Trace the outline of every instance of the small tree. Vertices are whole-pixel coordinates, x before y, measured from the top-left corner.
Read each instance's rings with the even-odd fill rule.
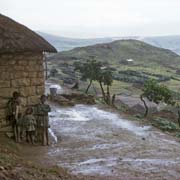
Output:
[[[101,68],[101,69],[97,77],[97,81],[99,82],[103,97],[104,101],[108,104],[110,105],[111,103],[110,86],[112,85],[113,81],[113,77],[112,72],[110,68]],[[106,94],[105,91],[103,87],[103,85],[105,85],[107,90],[106,89]]]
[[[89,80],[89,83],[86,89],[85,93],[88,93],[89,89],[91,86],[93,81],[97,80],[97,77],[100,72],[101,68],[101,63],[96,61],[94,58],[93,60],[89,60],[83,63],[77,62],[74,64],[75,68],[75,71],[79,71],[81,74],[82,75],[81,80],[85,81],[88,80]]]
[[[175,107],[177,110],[178,119],[177,119],[179,127],[180,127],[180,105],[177,101],[174,105],[175,105]]]
[[[156,81],[151,79],[151,80],[146,81],[145,86],[144,84],[143,92],[140,97],[140,98],[143,103],[145,107],[145,112],[144,116],[145,118],[148,114],[148,110],[149,111],[148,107],[144,98],[146,98],[150,101],[155,103],[158,104],[161,102],[163,102],[167,104],[174,105],[173,97],[171,92],[167,87],[163,85],[159,85]]]
[[[88,93],[88,91],[91,86],[93,81],[95,81],[99,82],[100,86],[104,101],[108,104],[110,105],[111,103],[110,86],[111,86],[113,81],[113,77],[111,68],[105,67],[103,67],[101,62],[99,62],[94,59],[90,60],[89,60],[84,63],[77,62],[74,64],[75,68],[75,70],[80,72],[82,76],[81,79],[82,80],[89,80],[89,83],[86,89],[85,93]],[[105,91],[103,86],[106,86],[106,93]]]

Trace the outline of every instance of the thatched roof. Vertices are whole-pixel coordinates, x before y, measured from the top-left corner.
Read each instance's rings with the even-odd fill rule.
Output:
[[[42,51],[49,52],[57,52],[55,48],[40,36],[31,30],[24,26],[5,16],[1,14],[0,15],[0,54],[5,53],[9,53],[28,52],[44,52]]]

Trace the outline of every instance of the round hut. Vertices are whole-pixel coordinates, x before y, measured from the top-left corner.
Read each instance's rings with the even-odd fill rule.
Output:
[[[0,128],[6,124],[5,118],[6,116],[6,108],[7,102],[12,95],[13,91],[17,91],[21,93],[23,105],[25,107],[28,105],[33,105],[39,102],[39,98],[44,92],[45,78],[44,80],[43,56],[44,52],[49,52],[53,53],[57,52],[56,49],[40,36],[31,30],[24,26],[5,16],[0,13]]]

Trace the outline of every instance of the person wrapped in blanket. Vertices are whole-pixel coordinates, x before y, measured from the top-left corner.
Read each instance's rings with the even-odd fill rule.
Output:
[[[48,132],[48,128],[50,128],[49,121],[48,113],[51,111],[50,106],[47,104],[46,103],[47,97],[44,95],[42,95],[40,99],[40,103],[38,104],[37,104],[36,108],[37,124],[37,135],[38,139],[42,144],[43,145],[49,145],[49,139]]]
[[[22,126],[22,109],[20,95],[17,91],[13,92],[13,96],[8,102],[7,107],[7,111],[6,120],[11,124],[14,135],[14,137],[16,142],[21,142],[21,138],[22,138],[21,134]]]

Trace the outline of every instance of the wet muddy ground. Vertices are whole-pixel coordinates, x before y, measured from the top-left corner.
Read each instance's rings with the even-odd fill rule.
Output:
[[[109,179],[166,179],[168,180],[180,178],[180,143],[174,138],[157,130],[150,126],[145,126],[137,122],[128,121],[115,112],[103,110],[95,106],[79,105],[64,108],[53,105],[50,115],[50,120],[51,126],[50,133],[52,137],[52,145],[47,149],[45,153],[53,162],[53,163],[66,168],[71,172],[75,174],[91,175],[96,176],[102,176]]]

